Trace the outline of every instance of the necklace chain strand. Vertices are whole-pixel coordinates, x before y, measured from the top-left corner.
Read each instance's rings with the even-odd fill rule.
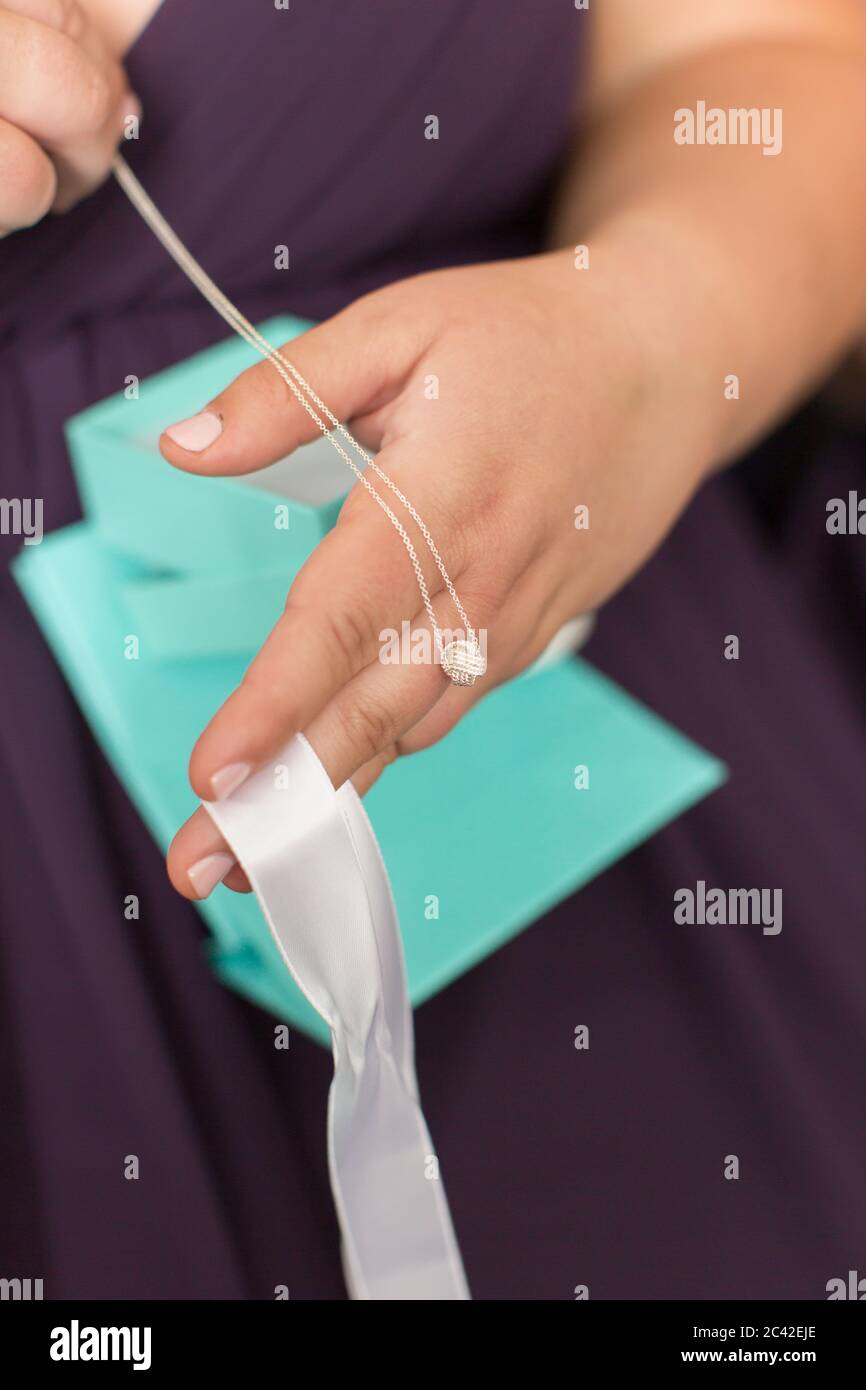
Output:
[[[204,297],[236,333],[273,365],[295,398],[385,514],[401,538],[413,567],[425,609],[431,624],[440,661],[454,683],[460,685],[472,684],[485,667],[476,636],[429,529],[409,499],[329,409],[294,365],[255,328],[210,278],[170,226],[119,152],[113,160],[113,174],[126,195],[168,253]],[[401,521],[337,438],[337,433],[345,439],[367,466],[390,490],[416,523],[463,623],[467,641],[451,641],[444,648],[421,564],[414,545]]]

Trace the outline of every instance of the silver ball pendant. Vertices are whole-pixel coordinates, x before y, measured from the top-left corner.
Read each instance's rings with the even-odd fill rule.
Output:
[[[442,650],[441,663],[443,669],[456,686],[471,686],[486,670],[486,661],[477,641],[457,639],[449,642]]]

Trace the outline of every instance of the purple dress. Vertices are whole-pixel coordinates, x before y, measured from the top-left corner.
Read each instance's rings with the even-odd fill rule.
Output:
[[[731,766],[731,783],[421,1009],[416,1019],[419,1078],[475,1297],[569,1299],[579,1283],[595,1298],[824,1298],[826,1280],[863,1265],[865,1219],[863,1079],[866,1069],[863,648],[864,539],[826,535],[824,502],[862,484],[862,441],[828,425],[814,407],[745,470],[717,479],[702,492],[661,552],[604,614],[589,656]],[[324,1149],[329,1056],[300,1036],[275,1051],[272,1019],[226,990],[208,972],[198,914],[171,892],[158,851],[105,764],[5,566],[19,542],[0,536],[2,838],[0,844],[1,1273],[43,1278],[46,1298],[272,1298],[277,1284],[299,1299],[345,1297]],[[166,0],[127,59],[146,117],[131,161],[163,210],[215,279],[254,321],[285,310],[320,319],[375,286],[427,268],[530,253],[539,246],[550,188],[571,130],[586,16],[563,1],[323,1],[285,11],[218,0]],[[75,210],[0,244],[0,495],[44,498],[46,530],[75,521],[79,510],[60,427],[86,405],[224,336],[225,327],[187,284],[112,184]],[[710,885],[783,888],[784,930],[675,925],[672,894],[702,879]],[[740,661],[722,659],[727,633],[740,635]],[[124,920],[126,894],[140,896],[141,921]],[[574,1050],[576,1024],[590,1025],[590,1051]],[[273,269],[277,244],[290,246],[291,271]],[[423,140],[424,118],[439,115],[440,140]],[[139,1156],[139,1181],[123,1178],[128,1154]],[[724,1179],[729,1154],[740,1157],[740,1180]]]

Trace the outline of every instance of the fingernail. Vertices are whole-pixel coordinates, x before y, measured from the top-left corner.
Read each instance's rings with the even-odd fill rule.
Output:
[[[192,452],[201,452],[211,445],[221,435],[223,426],[221,417],[213,411],[204,411],[188,419],[173,425],[165,430],[165,434],[183,449]]]
[[[227,766],[215,773],[210,780],[213,793],[213,799],[219,801],[227,798],[247,779],[252,767],[247,763],[236,763]]]
[[[192,865],[188,870],[188,877],[196,895],[202,898],[207,897],[224,878],[236,862],[232,855],[222,852],[217,852],[205,857]]]

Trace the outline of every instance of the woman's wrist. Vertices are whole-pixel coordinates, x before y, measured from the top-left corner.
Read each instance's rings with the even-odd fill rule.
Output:
[[[599,410],[616,413],[632,432],[645,438],[647,459],[654,459],[656,469],[664,459],[665,481],[689,494],[720,462],[726,446],[723,374],[720,367],[708,365],[706,336],[701,325],[700,304],[687,304],[673,283],[670,243],[642,217],[628,218],[599,228],[586,243],[546,254],[552,320],[574,362],[575,405],[580,424],[594,411],[594,402],[586,399],[587,392],[597,393]]]

